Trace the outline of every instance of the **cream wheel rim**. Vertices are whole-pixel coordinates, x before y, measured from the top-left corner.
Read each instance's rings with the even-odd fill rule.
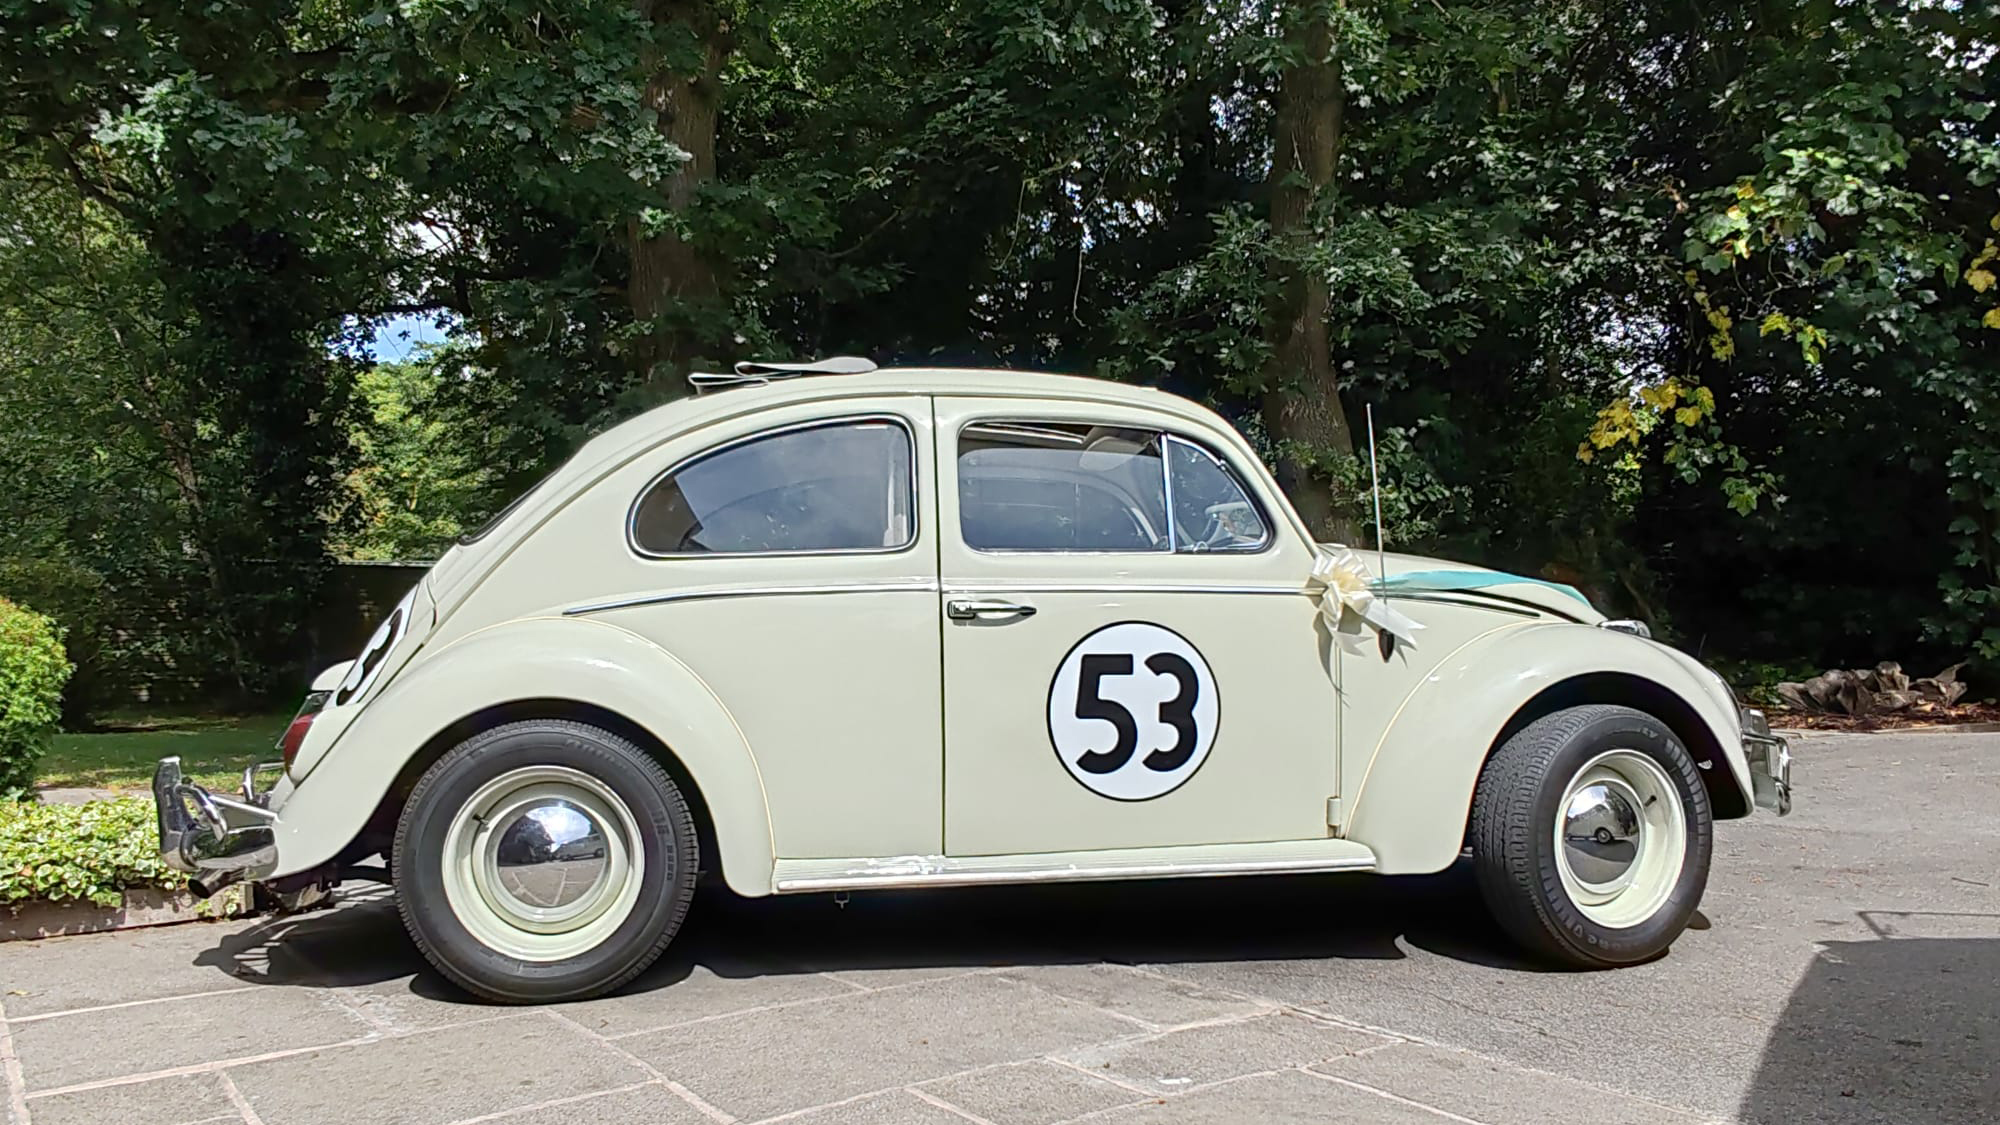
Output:
[[[1566,786],[1552,832],[1556,863],[1565,894],[1584,916],[1605,928],[1622,929],[1639,925],[1655,915],[1671,895],[1680,878],[1687,855],[1686,813],[1676,787],[1654,758],[1633,749],[1616,749],[1597,755],[1579,769]]]
[[[576,956],[602,945],[632,914],[645,873],[645,856],[638,822],[622,798],[603,782],[579,770],[558,766],[531,766],[506,772],[481,786],[453,817],[442,852],[443,882],[448,904],[459,922],[484,946],[522,961],[551,962]]]

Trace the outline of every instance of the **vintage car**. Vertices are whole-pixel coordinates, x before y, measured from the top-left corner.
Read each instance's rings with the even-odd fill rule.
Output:
[[[1717,675],[1630,622],[1607,621],[1571,587],[1452,563],[1317,544],[1245,439],[1209,409],[1161,391],[1076,377],[993,370],[877,370],[864,361],[830,361],[696,378],[709,391],[618,424],[438,560],[351,662],[325,671],[281,741],[283,763],[248,768],[240,795],[209,793],[164,759],[154,779],[163,853],[205,892],[245,879],[294,904],[348,878],[390,880],[412,939],[445,976],[484,998],[525,1003],[594,995],[634,978],[675,936],[702,870],[743,896],[979,884],[1320,872],[1438,873],[1467,855],[1491,911],[1533,955],[1572,966],[1614,966],[1656,957],[1682,932],[1706,886],[1714,821],[1789,807],[1789,753]]]

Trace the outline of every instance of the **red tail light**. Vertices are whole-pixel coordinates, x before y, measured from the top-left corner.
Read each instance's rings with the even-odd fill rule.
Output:
[[[326,703],[329,692],[312,692],[307,695],[300,709],[279,738],[278,744],[285,767],[289,771],[313,721]]]

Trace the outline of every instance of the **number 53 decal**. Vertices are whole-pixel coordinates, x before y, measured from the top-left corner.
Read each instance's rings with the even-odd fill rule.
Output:
[[[1099,628],[1072,648],[1057,670],[1048,699],[1048,727],[1056,753],[1074,779],[1098,794],[1118,800],[1145,800],[1169,793],[1195,774],[1210,751],[1219,721],[1219,694],[1211,671],[1199,651],[1177,633],[1152,623],[1128,622]]]

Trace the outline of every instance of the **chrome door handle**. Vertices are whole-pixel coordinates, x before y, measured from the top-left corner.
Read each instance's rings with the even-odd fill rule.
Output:
[[[973,621],[1002,621],[1030,617],[1036,613],[1036,607],[994,599],[957,598],[947,600],[945,607],[946,616],[952,620]]]

